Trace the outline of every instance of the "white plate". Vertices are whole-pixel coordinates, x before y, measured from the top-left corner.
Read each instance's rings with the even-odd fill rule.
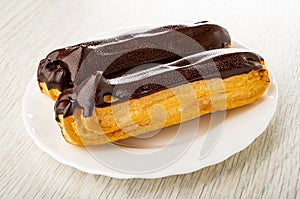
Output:
[[[121,142],[117,145],[109,144],[93,147],[81,147],[73,146],[65,142],[61,134],[58,126],[54,119],[53,101],[44,95],[40,93],[35,77],[29,83],[23,98],[22,114],[27,131],[39,148],[40,148],[61,163],[71,166],[88,173],[104,175],[117,178],[157,178],[167,176],[192,172],[207,166],[219,163],[250,145],[259,135],[263,133],[275,112],[277,102],[278,94],[276,83],[274,78],[269,68],[271,82],[269,87],[265,93],[256,103],[232,110],[210,114],[201,117],[184,123],[163,129],[159,134],[152,133],[141,136],[138,138],[132,138]],[[247,48],[246,46],[233,41],[233,46],[238,47]]]

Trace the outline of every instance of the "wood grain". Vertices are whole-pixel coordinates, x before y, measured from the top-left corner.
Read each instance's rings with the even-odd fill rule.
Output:
[[[7,198],[105,198],[300,198],[300,104],[299,100],[300,68],[300,1],[294,0],[285,1],[275,0],[243,2],[235,0],[230,2],[213,0],[208,2],[190,0],[186,1],[136,1],[132,0],[122,1],[113,0],[109,1],[62,1],[18,1],[0,0],[0,72],[1,76],[0,93],[1,102],[0,109],[1,128],[0,147],[0,198]],[[207,20],[218,21],[229,29],[234,38],[245,43],[263,54],[278,83],[280,93],[277,112],[265,132],[246,149],[223,162],[189,174],[150,180],[141,179],[123,180],[88,174],[58,163],[38,148],[26,133],[21,116],[21,100],[27,84],[36,71],[38,62],[51,50],[95,37],[104,31],[110,31],[119,27],[165,22]]]

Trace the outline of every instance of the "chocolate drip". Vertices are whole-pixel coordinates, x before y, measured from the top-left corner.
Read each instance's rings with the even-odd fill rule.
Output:
[[[242,49],[235,49],[220,49],[202,52],[173,62],[168,64],[159,65],[111,79],[108,79],[103,76],[103,72],[99,71],[95,72],[78,86],[64,91],[57,100],[55,107],[56,115],[64,114],[64,117],[71,115],[76,107],[82,108],[85,117],[91,116],[94,106],[99,107],[103,107],[146,96],[162,90],[191,82],[216,78],[222,78],[222,79],[256,70],[262,69],[262,65],[263,58],[253,52],[249,52]],[[111,103],[103,101],[106,95],[113,96],[117,101]]]
[[[226,29],[217,25],[208,23],[205,21],[200,23],[183,25],[171,25],[157,28],[137,33],[124,35],[118,37],[102,40],[89,42],[53,51],[44,59],[40,62],[37,75],[39,82],[45,82],[49,89],[57,89],[60,91],[78,85],[96,71],[102,71],[105,78],[110,79],[118,76],[138,65],[156,62],[159,63],[166,63],[180,59],[182,57],[207,50],[222,48],[225,46],[230,45],[231,41],[230,37]]]

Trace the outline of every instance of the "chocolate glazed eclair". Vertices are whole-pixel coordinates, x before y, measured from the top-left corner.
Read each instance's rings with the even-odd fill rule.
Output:
[[[56,119],[60,126],[65,140],[73,145],[97,145],[124,139],[192,119],[201,115],[221,110],[230,109],[255,102],[264,92],[269,84],[268,73],[263,58],[255,53],[241,49],[227,48],[207,51],[186,57],[168,64],[164,64],[109,79],[105,77],[101,71],[95,72],[79,85],[62,92],[55,104]]]
[[[216,49],[230,46],[231,40],[227,30],[220,26],[203,21],[193,24],[170,25],[124,35],[113,38],[84,43],[56,50],[47,55],[45,59],[41,60],[38,68],[37,77],[41,91],[56,100],[59,94],[64,90],[80,84],[84,80],[96,71],[102,71],[104,77],[108,79],[119,75],[136,66],[149,63],[168,63],[179,59],[183,57],[208,50]]]

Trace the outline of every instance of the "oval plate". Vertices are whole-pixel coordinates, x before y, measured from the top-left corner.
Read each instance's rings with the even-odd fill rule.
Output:
[[[38,147],[58,161],[64,164],[88,173],[126,179],[131,178],[158,178],[173,175],[189,173],[211,165],[217,164],[250,145],[267,127],[276,110],[278,94],[277,86],[274,77],[269,68],[270,78],[270,85],[265,93],[258,101],[253,104],[231,110],[210,114],[185,122],[180,125],[176,125],[163,129],[161,133],[154,132],[140,136],[137,138],[131,138],[115,144],[109,144],[93,147],[81,147],[73,146],[65,142],[62,136],[59,128],[56,122],[53,109],[54,103],[52,100],[40,92],[35,77],[30,81],[23,97],[22,114],[27,131]],[[249,49],[239,42],[233,41],[233,47]],[[178,132],[183,132],[185,136],[180,136]],[[248,125],[250,121],[257,125]]]

